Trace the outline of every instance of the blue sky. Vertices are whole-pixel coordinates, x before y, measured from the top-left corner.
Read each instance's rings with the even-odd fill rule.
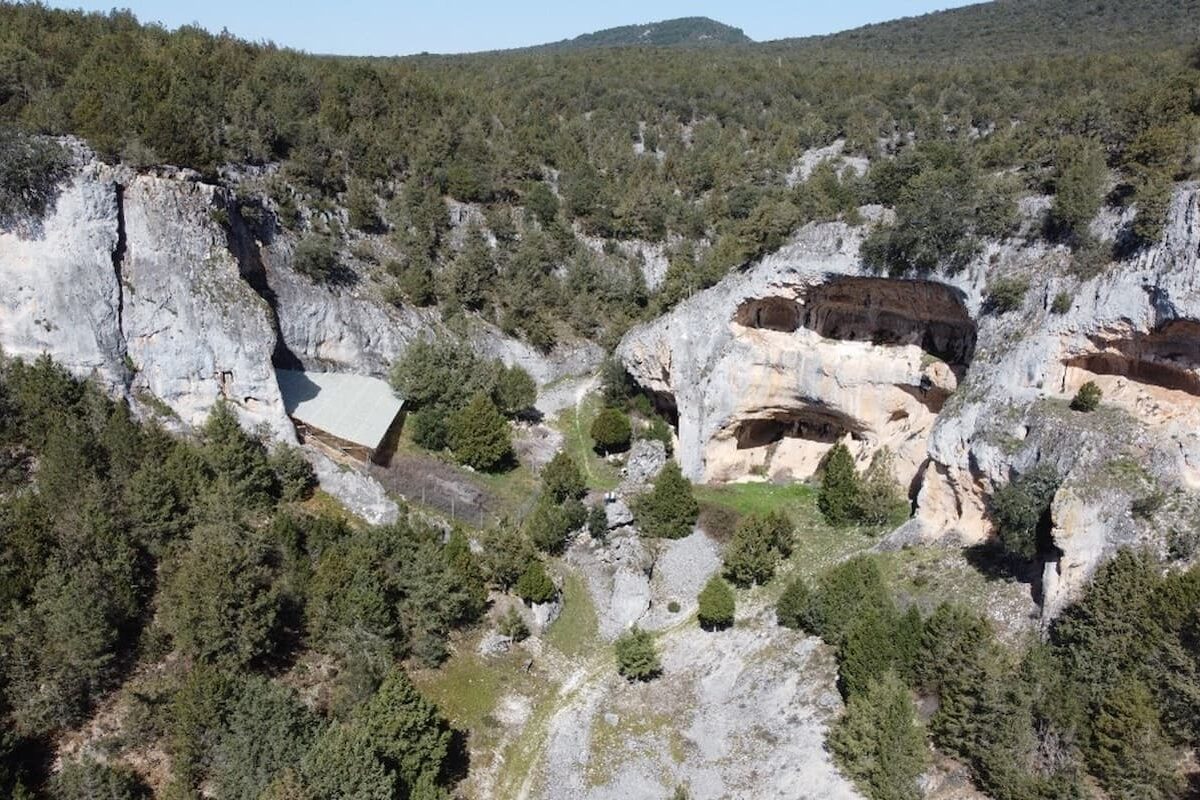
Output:
[[[131,8],[142,21],[158,21],[172,28],[194,22],[216,32],[224,28],[245,39],[274,41],[278,44],[314,52],[359,55],[398,55],[419,52],[463,52],[514,47],[553,41],[612,26],[688,16],[707,16],[742,29],[756,41],[826,33],[874,22],[967,4],[967,0],[843,0],[836,2],[784,2],[780,0],[733,0],[696,2],[622,0],[535,2],[528,0],[426,0],[422,2],[378,0],[340,0],[336,2],[260,0],[206,0],[200,4],[175,0],[51,0],[49,6],[106,11],[115,6]]]

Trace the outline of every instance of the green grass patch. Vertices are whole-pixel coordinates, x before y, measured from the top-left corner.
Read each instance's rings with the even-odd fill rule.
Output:
[[[454,725],[481,732],[491,726],[490,717],[502,695],[521,672],[525,654],[515,651],[501,656],[485,658],[472,649],[459,652],[438,669],[418,671],[413,674],[413,680],[426,696],[433,701]]]
[[[719,485],[698,485],[693,489],[697,500],[731,508],[740,514],[763,513],[778,509],[791,513],[801,511],[816,511],[816,490],[809,485],[800,483],[784,484],[774,484],[766,482],[748,482]]]
[[[476,473],[470,476],[472,480],[492,495],[500,503],[500,515],[519,520],[523,518],[532,509],[540,484],[539,476],[531,469],[523,464],[513,469],[499,473]]]
[[[592,423],[603,406],[598,394],[589,394],[576,408],[569,408],[560,413],[554,422],[555,426],[564,436],[564,448],[579,464],[590,488],[602,491],[608,491],[616,488],[620,481],[620,474],[618,469],[601,458],[593,449],[593,441],[590,436],[590,430]]]
[[[596,611],[590,595],[582,578],[573,572],[566,577],[563,587],[563,609],[559,617],[550,627],[545,638],[547,642],[566,656],[572,658],[585,655],[597,648],[598,621]]]

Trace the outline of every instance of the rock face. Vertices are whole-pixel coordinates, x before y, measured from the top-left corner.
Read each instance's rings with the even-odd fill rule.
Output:
[[[201,425],[216,401],[223,398],[236,406],[245,422],[268,424],[274,439],[291,440],[295,436],[284,410],[271,359],[276,344],[270,307],[241,277],[239,263],[229,248],[225,231],[212,220],[213,212],[227,203],[222,190],[207,184],[138,175],[116,189],[119,200],[119,253],[115,258],[123,290],[119,321],[129,359],[137,372],[133,382],[134,393],[146,391],[169,405],[187,425]]]
[[[94,376],[106,389],[144,409],[168,409],[175,418],[167,422],[186,429],[201,424],[219,399],[230,402],[247,428],[263,426],[273,440],[295,442],[294,429],[285,412],[273,369],[276,365],[382,375],[413,340],[445,331],[434,311],[388,305],[374,296],[368,280],[335,287],[318,286],[291,268],[295,239],[289,234],[250,231],[229,191],[186,171],[147,174],[98,162],[80,143],[69,143],[76,154],[75,172],[61,187],[54,206],[40,223],[0,232],[0,348],[9,355],[33,357],[47,352],[76,375]],[[548,356],[509,338],[480,320],[467,338],[481,354],[525,367],[540,385],[592,371],[604,353],[594,344],[566,346]],[[353,481],[332,469],[322,469],[323,485],[373,520],[391,520],[395,513],[377,483],[362,475]]]
[[[915,499],[915,517],[893,535],[893,541],[983,541],[993,533],[986,508],[992,491],[1039,462],[1054,465],[1063,482],[1048,519],[1043,552],[1043,611],[1049,618],[1072,599],[1100,562],[1116,548],[1139,542],[1166,551],[1154,522],[1130,515],[1131,502],[1160,491],[1191,508],[1200,473],[1200,191],[1187,184],[1173,198],[1163,242],[1085,283],[1070,277],[1066,249],[1016,242],[988,243],[972,264],[953,276],[936,275],[920,280],[885,278],[865,272],[858,254],[864,230],[839,223],[809,225],[785,247],[682,303],[668,315],[628,332],[617,352],[633,377],[678,424],[678,455],[685,473],[695,480],[804,479],[811,476],[834,441],[846,441],[862,467],[884,446],[894,452],[896,477]],[[985,304],[987,282],[998,275],[1025,275],[1031,284],[1020,310],[999,314]],[[1104,405],[1092,415],[1068,409],[1070,398],[1089,379],[1104,389]],[[1051,311],[1053,299],[1064,291],[1071,302],[1064,314]]]
[[[819,798],[853,800],[862,797],[837,770],[824,746],[825,730],[843,707],[834,682],[836,666],[831,653],[817,641],[759,619],[742,621],[734,628],[713,636],[692,625],[673,629],[658,639],[664,675],[652,683],[630,683],[611,672],[591,682],[579,675],[581,684],[548,721],[543,760],[530,775],[529,789],[517,796],[595,800],[671,797],[677,787],[686,786],[687,796],[703,800],[723,798]]]
[[[248,426],[265,423],[275,437],[289,441],[295,437],[284,412],[271,364],[275,341],[269,308],[239,276],[239,266],[211,212],[224,203],[220,189],[185,179],[140,175],[91,161],[82,163],[70,183],[63,186],[53,209],[34,233],[0,232],[0,292],[5,312],[0,317],[0,344],[10,355],[31,356],[46,352],[76,374],[94,375],[114,393],[136,397],[147,392],[165,403],[187,426],[201,423],[219,397],[230,401]]]
[[[52,353],[65,367],[78,374],[93,374],[111,389],[123,388],[128,380],[125,367],[125,346],[119,321],[122,292],[112,260],[118,244],[118,207],[115,182],[106,169],[95,163],[86,166],[62,187],[54,208],[33,232],[0,231],[0,343],[8,355],[35,357],[44,352]]]

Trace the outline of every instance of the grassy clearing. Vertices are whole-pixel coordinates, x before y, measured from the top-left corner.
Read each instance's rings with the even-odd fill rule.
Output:
[[[619,470],[597,455],[593,449],[593,442],[590,436],[590,429],[592,424],[602,407],[601,398],[596,394],[590,394],[575,408],[569,408],[560,413],[553,424],[564,436],[564,448],[580,465],[584,472],[589,487],[601,491],[608,491],[616,488],[620,481]]]
[[[545,637],[547,642],[569,658],[576,658],[587,655],[595,650],[598,644],[598,621],[596,611],[590,595],[581,577],[574,573],[569,573],[566,578],[563,587],[563,609],[561,615],[550,627]]]
[[[780,509],[790,513],[816,511],[816,489],[806,484],[775,484],[764,482],[749,482],[720,485],[698,485],[693,490],[698,500],[728,507],[742,514],[767,512]]]
[[[492,495],[500,503],[499,516],[505,516],[517,520],[522,519],[532,508],[540,483],[537,473],[525,465],[520,465],[515,468],[502,473],[477,473],[470,476],[473,480]]]
[[[466,728],[476,733],[494,729],[497,723],[491,717],[499,700],[512,684],[518,674],[523,674],[523,666],[526,656],[518,649],[500,656],[486,657],[480,656],[473,647],[461,650],[437,670],[420,670],[413,673],[413,680],[428,698],[437,704],[439,708],[456,727]]]

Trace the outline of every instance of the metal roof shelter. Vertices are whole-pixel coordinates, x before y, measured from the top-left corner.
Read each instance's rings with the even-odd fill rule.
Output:
[[[349,374],[275,370],[286,412],[296,424],[302,438],[312,437],[340,452],[372,460],[387,439],[403,408],[403,402],[386,382],[372,377]]]

